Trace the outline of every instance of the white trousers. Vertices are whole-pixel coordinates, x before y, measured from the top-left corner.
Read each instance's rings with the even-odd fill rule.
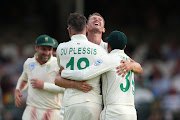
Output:
[[[76,104],[66,107],[65,108],[64,116],[64,120],[99,120],[101,109],[102,111],[102,106],[98,104],[89,102],[85,102],[85,103]]]
[[[130,106],[118,105],[108,105],[104,107],[103,111],[102,111],[100,116],[100,120],[137,120],[136,110],[134,106]]]
[[[26,107],[23,114],[22,119],[23,120],[61,120],[60,117],[60,110],[56,109],[48,109],[50,110],[35,108],[37,107],[26,106]]]

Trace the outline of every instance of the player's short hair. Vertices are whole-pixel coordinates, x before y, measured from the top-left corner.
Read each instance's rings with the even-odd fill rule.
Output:
[[[68,27],[69,27],[75,31],[77,32],[81,32],[85,29],[87,22],[87,20],[85,16],[78,13],[70,13],[69,17],[68,18],[67,23]]]
[[[89,22],[90,17],[94,16],[98,16],[102,18],[105,26],[105,21],[101,14],[96,12],[94,13],[89,15],[88,20]]]

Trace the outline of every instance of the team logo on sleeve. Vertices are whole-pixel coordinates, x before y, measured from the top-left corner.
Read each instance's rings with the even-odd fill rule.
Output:
[[[29,64],[29,69],[32,71],[35,67],[35,63],[33,62]]]
[[[103,61],[100,59],[99,59],[93,64],[96,66],[100,65]]]

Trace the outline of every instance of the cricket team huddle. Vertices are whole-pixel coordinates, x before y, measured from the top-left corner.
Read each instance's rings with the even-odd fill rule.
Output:
[[[69,41],[58,44],[57,40],[47,35],[40,35],[35,42],[35,48],[36,52],[32,58],[29,58],[24,62],[23,71],[17,82],[16,89],[14,94],[15,100],[15,104],[18,108],[21,104],[22,92],[28,87],[27,93],[28,92],[25,109],[22,116],[22,120],[137,120],[137,115],[134,103],[135,82],[134,78],[134,74],[141,74],[143,70],[140,64],[131,59],[124,51],[127,44],[127,36],[122,32],[117,30],[113,31],[107,36],[103,42],[102,35],[105,31],[105,19],[98,13],[90,14],[87,20],[84,15],[77,13],[70,13],[67,21],[68,31],[70,39]]]

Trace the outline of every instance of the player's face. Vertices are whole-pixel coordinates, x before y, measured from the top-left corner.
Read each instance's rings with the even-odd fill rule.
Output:
[[[36,50],[38,53],[38,58],[42,63],[46,63],[50,58],[52,54],[53,50],[53,47],[49,46],[40,46],[36,48]]]
[[[104,23],[103,18],[99,16],[95,15],[94,15],[90,17],[88,21],[87,28],[88,26],[88,31],[91,31],[102,32],[100,33],[105,32]]]

